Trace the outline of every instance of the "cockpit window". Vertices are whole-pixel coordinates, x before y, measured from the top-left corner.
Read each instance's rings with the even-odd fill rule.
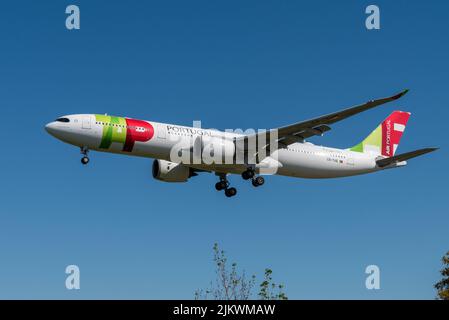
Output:
[[[54,121],[69,123],[67,122],[70,122],[70,119],[68,118],[59,118]]]

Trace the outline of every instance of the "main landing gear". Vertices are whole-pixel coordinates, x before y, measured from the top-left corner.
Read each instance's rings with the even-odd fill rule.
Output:
[[[244,180],[248,180],[250,179],[252,180],[252,184],[255,188],[256,187],[263,185],[264,183],[265,182],[263,177],[261,176],[256,176],[253,168],[249,168],[245,171],[241,174],[241,175]]]
[[[87,165],[89,162],[88,151],[90,151],[86,148],[88,147],[81,147],[81,154],[83,154],[83,157],[81,158],[81,162],[83,165]]]
[[[252,179],[252,184],[254,187],[258,187],[264,184],[265,181],[263,177],[261,176],[257,176]]]
[[[227,179],[226,174],[216,173],[219,177],[220,179],[215,185],[216,190],[219,191],[224,190],[227,197],[231,197],[236,196],[237,192],[236,188],[232,187],[229,187],[229,182]],[[254,187],[258,187],[264,184],[265,180],[262,176],[256,176],[254,168],[248,168],[248,169],[244,171],[241,175],[244,180],[249,180],[251,179],[252,184]]]
[[[219,191],[224,190],[227,197],[232,197],[236,195],[237,193],[237,189],[233,187],[229,187],[229,182],[227,179],[225,174],[220,174],[219,177],[220,177],[220,181],[215,184],[215,187],[217,191]]]

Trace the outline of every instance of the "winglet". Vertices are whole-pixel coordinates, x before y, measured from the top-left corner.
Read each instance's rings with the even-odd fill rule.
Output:
[[[398,94],[391,97],[392,100],[396,100],[400,98],[409,92],[409,89],[405,89],[405,90],[399,93]]]

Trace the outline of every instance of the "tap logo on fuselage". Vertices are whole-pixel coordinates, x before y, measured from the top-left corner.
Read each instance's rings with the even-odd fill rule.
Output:
[[[135,142],[148,142],[154,135],[154,129],[152,125],[145,121],[126,118],[102,115],[96,115],[96,123],[102,125],[102,137],[99,149],[109,149],[114,142],[123,144],[123,148],[122,151],[127,152],[132,152],[135,144]]]

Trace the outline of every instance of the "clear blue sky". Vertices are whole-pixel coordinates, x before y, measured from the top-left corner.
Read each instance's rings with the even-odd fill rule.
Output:
[[[194,289],[207,287],[214,276],[211,247],[217,241],[247,273],[261,275],[265,267],[273,268],[275,280],[285,283],[289,298],[434,299],[433,285],[438,280],[441,256],[449,249],[448,171],[449,65],[449,4],[445,1],[375,1],[381,10],[381,31],[368,31],[365,27],[365,9],[372,1],[157,1],[76,1],[81,10],[81,31],[65,30],[65,8],[71,1],[16,1],[2,4],[0,15],[0,104],[3,121],[0,197],[0,298],[193,298]],[[397,92],[407,87],[412,91],[402,99],[335,125],[328,135],[310,140],[315,143],[345,148],[357,143],[394,109],[413,112],[398,152],[429,146],[441,146],[439,152],[410,161],[408,167],[365,176],[323,181],[271,177],[257,190],[237,176],[230,178],[240,193],[230,200],[214,190],[215,176],[204,174],[178,186],[157,181],[151,178],[151,160],[92,152],[89,166],[81,166],[79,150],[54,139],[43,130],[44,124],[61,115],[76,113],[103,113],[187,125],[201,119],[205,128],[266,128],[288,124]],[[377,264],[381,270],[381,291],[369,291],[364,288],[366,265]],[[81,268],[81,291],[65,290],[65,266],[75,264]]]

